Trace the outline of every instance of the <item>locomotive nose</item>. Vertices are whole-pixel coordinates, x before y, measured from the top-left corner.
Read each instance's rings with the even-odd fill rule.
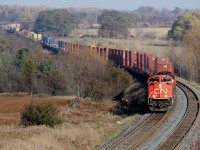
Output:
[[[158,105],[159,108],[164,108],[166,106],[164,104],[160,103]]]

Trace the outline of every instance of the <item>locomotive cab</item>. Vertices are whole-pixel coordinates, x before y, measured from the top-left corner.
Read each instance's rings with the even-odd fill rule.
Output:
[[[173,104],[174,97],[173,96],[174,91],[173,87],[173,83],[174,81],[172,77],[168,75],[154,75],[148,78],[148,104],[151,111],[167,111]]]

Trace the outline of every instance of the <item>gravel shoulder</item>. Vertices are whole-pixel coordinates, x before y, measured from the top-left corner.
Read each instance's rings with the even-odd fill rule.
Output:
[[[197,142],[200,138],[200,111],[199,112],[199,113],[195,122],[194,123],[194,124],[186,136],[181,142],[179,145],[178,149],[183,150],[198,150],[198,146]],[[198,97],[199,101],[200,99],[200,90],[193,85],[192,85],[189,83],[185,81],[180,79],[182,81],[194,91]],[[200,110],[200,106],[199,109]]]

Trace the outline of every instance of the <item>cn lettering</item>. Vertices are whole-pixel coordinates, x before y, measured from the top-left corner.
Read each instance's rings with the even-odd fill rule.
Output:
[[[156,89],[154,89],[154,94],[163,94],[161,93],[167,94],[168,93],[168,89],[166,87],[166,90],[158,88]]]

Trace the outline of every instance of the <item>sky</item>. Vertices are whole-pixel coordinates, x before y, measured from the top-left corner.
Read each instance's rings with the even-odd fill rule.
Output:
[[[43,5],[54,8],[76,7],[86,8],[89,7],[94,7],[104,9],[108,9],[127,10],[134,10],[142,6],[150,6],[158,9],[167,8],[172,11],[175,7],[179,7],[185,9],[200,9],[200,0],[0,0],[0,5],[4,5],[6,4],[11,5],[15,4],[22,5],[27,5],[38,6]]]

